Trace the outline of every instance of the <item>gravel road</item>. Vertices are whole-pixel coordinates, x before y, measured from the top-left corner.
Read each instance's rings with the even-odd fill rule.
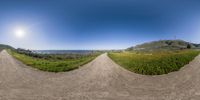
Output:
[[[124,69],[116,64],[105,54],[101,55],[91,62],[85,65],[78,69],[69,72],[53,73],[40,71],[25,65],[20,62],[16,60],[11,56],[4,50],[0,54],[0,100],[200,100],[200,56],[198,56],[189,64],[185,66],[179,71],[170,73],[165,75],[151,76],[141,75],[130,72]]]

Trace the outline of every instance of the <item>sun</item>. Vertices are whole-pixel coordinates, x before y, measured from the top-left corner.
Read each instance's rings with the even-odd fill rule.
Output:
[[[15,36],[19,38],[23,38],[26,34],[25,30],[22,28],[17,28],[16,30],[15,28],[14,34],[15,32]]]

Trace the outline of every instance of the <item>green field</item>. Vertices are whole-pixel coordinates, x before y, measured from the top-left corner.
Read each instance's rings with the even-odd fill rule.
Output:
[[[199,51],[191,50],[182,50],[182,51],[164,52],[143,53],[128,52],[114,53],[110,53],[107,55],[117,63],[123,67],[133,72],[141,74],[150,75],[157,75],[166,74],[170,72],[177,71],[182,67],[187,64],[196,57],[199,53]]]
[[[83,65],[89,62],[97,57],[100,53],[93,53],[86,55],[77,55],[73,54],[61,55],[47,55],[49,54],[44,55],[34,54],[34,56],[30,56],[26,54],[21,53],[17,53],[16,51],[7,50],[12,56],[21,61],[25,64],[29,66],[31,66],[40,70],[52,72],[60,72],[69,71],[78,68]]]

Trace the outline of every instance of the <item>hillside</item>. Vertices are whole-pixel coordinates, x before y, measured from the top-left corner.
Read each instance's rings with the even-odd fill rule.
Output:
[[[14,48],[8,45],[0,44],[0,51],[4,49],[14,49]]]
[[[195,48],[193,49],[200,48],[200,44],[197,44],[188,42],[181,40],[161,40],[157,41],[154,41],[146,43],[145,43],[131,47],[126,50],[133,51],[131,50],[138,51],[149,51],[164,50],[177,50],[188,49]]]

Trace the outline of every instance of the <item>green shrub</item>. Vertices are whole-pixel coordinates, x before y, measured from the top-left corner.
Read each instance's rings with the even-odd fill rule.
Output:
[[[187,46],[188,49],[191,49],[192,47],[189,43]]]

